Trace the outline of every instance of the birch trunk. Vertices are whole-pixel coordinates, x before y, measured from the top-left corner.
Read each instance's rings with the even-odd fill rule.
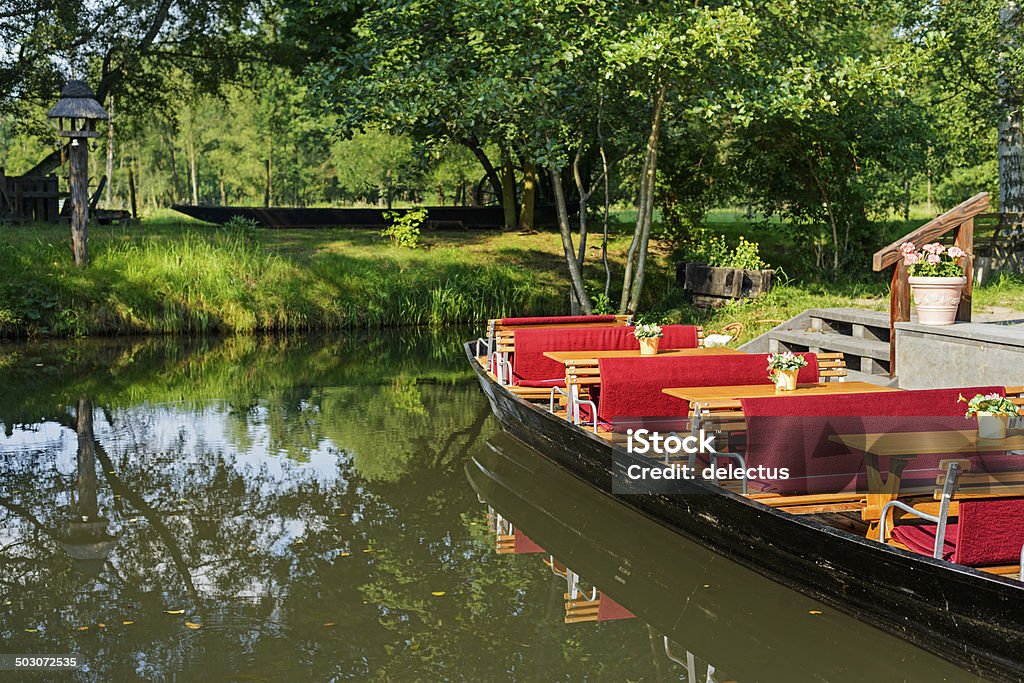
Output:
[[[559,169],[553,163],[549,168],[564,253],[569,270],[572,290],[572,294],[579,303],[584,313],[588,315],[592,314],[592,304],[585,288],[580,267],[577,261],[572,240],[571,228]]]

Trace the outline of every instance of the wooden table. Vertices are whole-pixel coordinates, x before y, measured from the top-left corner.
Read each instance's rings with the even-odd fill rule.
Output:
[[[717,347],[713,348],[693,348],[660,350],[657,355],[641,356],[639,349],[625,350],[555,351],[543,352],[545,357],[561,363],[587,361],[595,362],[600,359],[607,358],[649,358],[684,357],[726,355],[744,355],[745,352],[725,347]]]
[[[861,516],[867,520],[879,520],[883,505],[898,498],[903,470],[913,458],[921,455],[953,453],[970,454],[1024,450],[1024,433],[1020,430],[1010,430],[1006,439],[980,439],[976,430],[971,430],[853,434],[834,435],[829,437],[831,441],[865,453],[865,464],[868,484],[867,505]],[[880,457],[889,457],[889,475],[883,480],[880,467]]]
[[[779,397],[789,397],[899,391],[897,388],[881,386],[865,382],[851,381],[849,382],[823,382],[799,384],[795,391],[778,391],[773,384],[716,386],[669,388],[663,389],[663,393],[687,401],[692,405],[698,403],[703,404],[720,401],[736,401],[743,398]]]

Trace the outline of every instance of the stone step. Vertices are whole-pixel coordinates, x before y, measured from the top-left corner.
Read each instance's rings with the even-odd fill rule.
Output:
[[[826,352],[842,352],[846,357],[848,369],[870,374],[889,375],[889,343],[878,340],[854,337],[832,332],[807,330],[782,330],[776,329],[771,332],[769,339],[769,352],[808,350]]]
[[[836,333],[852,337],[887,342],[890,337],[889,319],[887,313],[850,308],[830,308],[828,309],[811,309],[807,311],[810,329]]]
[[[888,373],[882,374],[872,374],[848,369],[847,381],[857,381],[866,382],[883,386],[897,386],[895,378],[890,378]]]

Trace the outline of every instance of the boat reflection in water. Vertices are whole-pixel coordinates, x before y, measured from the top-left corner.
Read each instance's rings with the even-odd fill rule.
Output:
[[[466,464],[467,477],[479,497],[487,506],[498,553],[533,553],[566,583],[566,624],[638,617],[661,635],[666,656],[685,669],[685,680],[729,681],[899,681],[982,680],[947,661],[771,581],[679,535],[593,489],[506,434],[497,435]]]

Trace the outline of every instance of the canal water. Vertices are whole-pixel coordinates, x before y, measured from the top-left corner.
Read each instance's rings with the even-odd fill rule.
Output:
[[[0,653],[79,654],[87,665],[75,675],[0,673],[4,680],[179,681],[465,680],[470,681],[972,681],[977,677],[687,542],[571,478],[500,431],[462,356],[459,332],[438,335],[410,332],[384,335],[182,341],[165,339],[7,344],[0,353]]]

